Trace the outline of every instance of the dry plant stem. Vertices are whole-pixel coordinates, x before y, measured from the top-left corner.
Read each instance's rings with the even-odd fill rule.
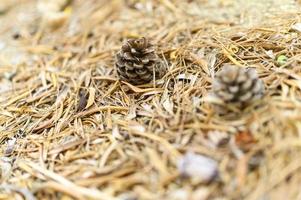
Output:
[[[115,0],[111,1],[101,0],[89,1],[73,0],[69,6],[60,11],[66,17],[55,30],[47,25],[44,14],[37,10],[37,0],[20,0],[6,11],[0,13],[0,159],[0,199],[137,199],[142,200],[165,199],[191,200],[210,199],[244,199],[248,200],[265,199],[300,199],[301,165],[300,153],[301,85],[300,55],[301,49],[299,4],[293,0],[248,0],[197,0],[193,1],[173,0]],[[216,113],[212,104],[224,103],[211,96],[214,78],[226,64],[235,65],[240,69],[253,68],[264,83],[266,91],[265,97],[247,106],[244,110],[231,106],[231,118]],[[119,80],[115,67],[115,56],[126,39],[147,37],[156,47],[157,55],[168,70],[162,77],[140,85]],[[190,152],[194,153],[188,160],[189,166],[184,164],[179,167],[179,162]],[[279,67],[278,56],[285,56],[288,60]],[[204,163],[202,168],[195,168],[195,162]],[[211,181],[195,180],[194,175]],[[55,2],[60,0],[39,0],[38,2]],[[215,165],[207,165],[210,159]]]
[[[35,163],[26,162],[22,163],[22,162],[18,164],[20,168],[28,168],[28,167],[32,168],[32,173],[38,172],[55,181],[57,182],[51,182],[47,184],[47,186],[59,189],[61,191],[67,192],[68,193],[77,198],[81,199],[85,197],[87,198],[98,199],[104,199],[113,200],[117,199],[109,195],[96,190],[84,188],[81,187],[76,185],[63,177],[53,172],[43,168],[38,165],[34,164]]]

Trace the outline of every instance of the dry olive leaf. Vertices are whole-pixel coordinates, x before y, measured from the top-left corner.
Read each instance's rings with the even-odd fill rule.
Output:
[[[77,108],[77,111],[82,111],[84,108],[85,110],[85,108],[87,104],[87,96],[88,96],[87,92],[83,89],[82,88],[79,92],[79,100]]]
[[[85,107],[85,108],[89,108],[92,104],[93,106],[93,104],[95,100],[95,95],[96,91],[95,88],[91,87],[90,87],[88,91],[89,91],[89,94],[86,106]]]

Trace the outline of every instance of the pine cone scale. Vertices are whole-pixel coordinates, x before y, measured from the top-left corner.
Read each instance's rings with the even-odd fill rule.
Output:
[[[228,92],[235,93],[239,92],[239,87],[237,86],[230,86],[228,90],[230,91]]]
[[[124,70],[129,71],[134,71],[135,67],[134,67],[133,63],[128,61],[129,62],[126,62],[124,63],[125,67],[123,67]]]
[[[234,94],[227,93],[222,91],[218,92],[217,94],[225,100],[228,101],[232,100],[234,98]]]
[[[143,70],[138,70],[140,69],[136,70],[136,73],[141,76],[145,76],[143,75],[148,74],[147,71]]]
[[[135,61],[135,58],[132,56],[133,55],[128,52],[124,52],[122,56],[125,58],[123,59]]]
[[[252,93],[245,93],[244,95],[240,96],[239,100],[243,101],[247,101],[251,99],[252,95]]]
[[[143,69],[144,67],[143,63],[136,64],[134,61],[133,65],[133,69],[138,69],[136,70],[140,69]]]
[[[242,84],[241,88],[244,90],[250,89],[252,86],[253,84],[254,86],[254,81],[249,79],[247,81]]]
[[[130,78],[136,78],[138,75],[134,72],[136,71],[128,71],[126,72],[126,76],[128,76]]]
[[[256,93],[260,93],[263,89],[262,88],[262,84],[258,83],[256,83],[254,88],[253,89]]]

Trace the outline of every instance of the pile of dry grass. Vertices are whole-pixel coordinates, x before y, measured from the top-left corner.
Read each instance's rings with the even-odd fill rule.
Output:
[[[1,172],[0,199],[196,199],[300,199],[301,138],[301,106],[300,33],[298,29],[299,13],[286,12],[274,17],[270,12],[263,24],[245,24],[237,19],[246,19],[244,15],[237,16],[238,9],[225,18],[223,10],[230,10],[239,4],[218,3],[216,8],[206,1],[126,1],[116,0],[110,1],[73,1],[71,14],[62,27],[52,30],[38,16],[33,23],[23,24],[23,29],[14,44],[18,53],[13,59],[19,59],[18,55],[25,59],[12,64],[2,56],[1,79],[0,140],[1,144],[0,163]],[[225,63],[255,67],[267,90],[265,98],[256,105],[238,113],[230,118],[222,117],[216,114],[208,98],[214,73]],[[162,79],[150,84],[137,87],[118,81],[114,69],[114,56],[125,38],[147,36],[158,46],[158,51],[169,71]],[[218,164],[218,177],[209,183],[181,177],[177,168],[179,160],[187,152],[193,152],[216,160]],[[13,34],[17,29],[11,25],[2,34]],[[276,59],[283,54],[289,59],[280,65]],[[33,9],[35,2],[28,0],[23,4]],[[16,8],[5,15],[10,17],[20,11]]]

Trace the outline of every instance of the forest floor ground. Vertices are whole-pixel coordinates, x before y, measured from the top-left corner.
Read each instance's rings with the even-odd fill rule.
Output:
[[[0,7],[0,193],[0,199],[91,199],[152,200],[157,199],[180,200],[237,200],[241,199],[256,200],[301,199],[300,184],[301,178],[301,27],[300,2],[291,0],[127,0],[75,0],[68,2],[64,0],[2,0]],[[226,63],[255,68],[265,85],[266,95],[255,105],[242,110],[234,111],[231,116],[222,116],[217,113],[210,97],[212,81],[216,72]],[[126,38],[147,37],[155,44],[159,55],[168,69],[166,75],[153,83],[136,86],[119,81],[114,66],[115,56]],[[183,161],[188,162],[187,166],[180,165]]]

